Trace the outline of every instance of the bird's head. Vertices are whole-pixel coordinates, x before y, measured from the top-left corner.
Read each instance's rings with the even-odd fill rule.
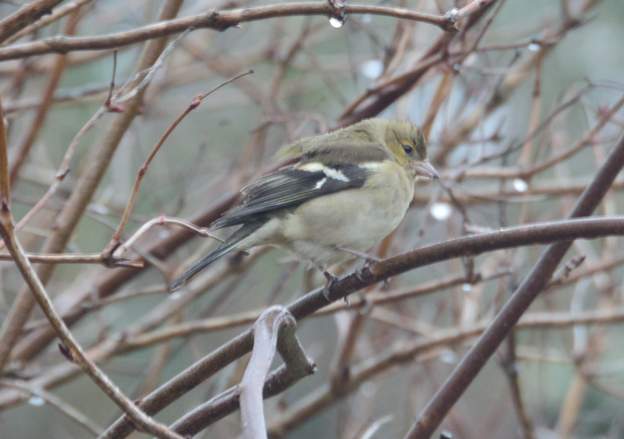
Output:
[[[436,179],[440,176],[435,169],[427,159],[427,144],[423,132],[419,128],[407,121],[391,120],[387,122],[385,129],[385,142],[392,155],[397,163],[405,168],[416,179]]]

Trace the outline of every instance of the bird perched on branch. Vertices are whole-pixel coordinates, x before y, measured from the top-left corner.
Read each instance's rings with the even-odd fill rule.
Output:
[[[281,149],[278,155],[287,160],[287,165],[254,181],[242,189],[240,202],[210,226],[215,229],[238,227],[221,245],[193,265],[172,283],[171,289],[175,290],[216,260],[234,250],[246,250],[259,245],[270,245],[285,248],[323,272],[327,280],[326,292],[335,278],[328,270],[331,265],[361,256],[395,229],[403,219],[413,197],[415,179],[435,179],[439,175],[427,159],[427,145],[422,132],[409,122],[378,119],[368,119],[336,131],[302,139]]]

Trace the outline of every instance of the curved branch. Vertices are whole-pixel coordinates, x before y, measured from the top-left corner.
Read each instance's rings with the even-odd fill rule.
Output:
[[[510,332],[526,310],[547,285],[566,252],[572,244],[572,240],[564,240],[548,246],[530,272],[512,294],[511,298],[497,314],[495,318],[483,334],[455,368],[442,386],[429,401],[407,433],[404,439],[418,439],[431,437],[449,411],[461,396]],[[624,166],[624,135],[623,135],[589,185],[578,199],[569,217],[576,218],[591,215],[603,198]]]
[[[288,309],[298,321],[333,302],[338,301],[361,289],[415,268],[421,267],[453,258],[526,245],[543,244],[584,238],[588,239],[614,235],[624,235],[624,217],[605,217],[589,219],[577,219],[535,224],[504,229],[498,231],[463,237],[427,246],[372,264],[343,277],[334,283],[327,293],[321,288],[307,294],[289,305]],[[196,362],[142,399],[139,407],[149,414],[153,414],[161,410],[221,369],[250,351],[253,344],[253,337],[251,331],[247,330]],[[124,438],[132,431],[133,426],[126,417],[121,417],[103,433],[107,437]]]
[[[158,22],[127,31],[98,36],[84,37],[66,37],[56,36],[28,43],[18,44],[0,49],[0,60],[15,59],[49,53],[63,53],[82,50],[98,50],[116,48],[159,37],[167,36],[194,28],[201,28],[222,31],[242,23],[280,17],[320,15],[331,17],[335,12],[328,1],[315,2],[285,3],[238,9],[219,11],[213,10],[197,15]],[[409,9],[370,5],[349,4],[344,7],[344,14],[369,14],[387,16],[432,24],[446,30],[454,30],[453,21],[446,16],[422,13]]]
[[[28,25],[34,22],[43,16],[50,13],[55,6],[62,2],[62,0],[39,0],[23,6],[12,14],[0,21],[0,43],[4,41],[12,35]]]

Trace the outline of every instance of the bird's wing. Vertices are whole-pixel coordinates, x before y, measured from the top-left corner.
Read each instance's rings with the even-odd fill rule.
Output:
[[[241,203],[211,225],[216,228],[227,227],[245,223],[253,219],[257,220],[257,215],[272,213],[279,210],[297,207],[301,204],[316,197],[329,194],[348,189],[360,188],[364,183],[370,171],[367,167],[355,164],[346,164],[326,165],[319,162],[310,161],[294,167],[285,168],[260,178],[243,189]]]

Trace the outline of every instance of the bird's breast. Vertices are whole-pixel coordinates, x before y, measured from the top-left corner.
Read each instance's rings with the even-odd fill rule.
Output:
[[[282,218],[282,233],[285,241],[304,241],[320,247],[336,246],[361,251],[367,250],[376,244],[396,228],[404,217],[413,196],[413,185],[402,168],[391,162],[370,165],[371,176],[363,188],[346,190],[308,201]]]

